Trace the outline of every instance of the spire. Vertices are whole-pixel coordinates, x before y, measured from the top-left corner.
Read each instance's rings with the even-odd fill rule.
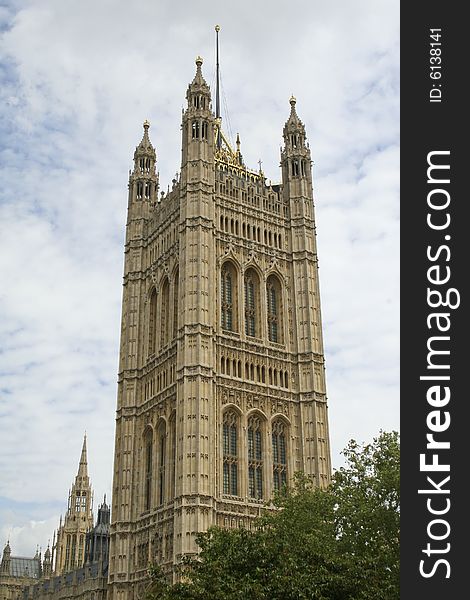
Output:
[[[239,133],[237,133],[236,144],[236,154],[237,160],[239,165],[243,166],[244,165],[243,161],[243,157],[240,148],[240,138]]]
[[[203,76],[202,71],[203,57],[197,56],[195,61],[196,67],[196,73],[192,81],[188,87],[186,98],[188,102],[188,108],[201,109],[209,109],[210,103],[210,89]]]
[[[291,108],[290,114],[288,119],[284,128],[284,135],[286,135],[286,132],[291,132],[295,131],[303,133],[305,136],[305,128],[302,122],[299,118],[296,111],[296,99],[292,94],[289,101]]]
[[[306,137],[305,126],[297,115],[296,106],[296,98],[292,95],[289,100],[291,108],[289,117],[283,129],[283,135],[285,143],[285,149],[290,153],[296,154],[307,149],[306,142]]]
[[[143,123],[144,134],[141,141],[134,152],[134,168],[130,176],[130,191],[129,202],[139,201],[143,200],[152,202],[156,202],[158,191],[158,175],[156,171],[156,151],[150,140],[149,134],[150,122],[146,119]]]
[[[134,155],[135,167],[139,162],[139,158],[143,159],[146,157],[156,160],[156,154],[155,149],[150,140],[149,135],[150,122],[146,119],[143,123],[143,127],[144,131],[142,139],[138,146],[136,148]]]
[[[77,477],[83,478],[88,477],[87,464],[87,451],[86,438],[86,434],[85,432],[84,438],[81,455]]]

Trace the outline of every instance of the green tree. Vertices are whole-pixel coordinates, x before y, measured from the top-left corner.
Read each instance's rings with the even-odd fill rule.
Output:
[[[276,496],[272,502],[279,510],[267,511],[253,530],[213,528],[197,537],[201,554],[184,562],[184,582],[173,585],[166,583],[164,575],[158,567],[153,569],[149,600],[232,600],[246,598],[258,600],[394,600],[399,597],[399,434],[382,432],[370,445],[360,445],[352,440],[344,451],[347,464],[335,473],[330,488],[325,491],[317,490],[306,477],[298,474],[293,487]]]

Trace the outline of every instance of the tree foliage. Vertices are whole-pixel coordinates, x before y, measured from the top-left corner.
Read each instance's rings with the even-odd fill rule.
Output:
[[[255,600],[396,600],[399,595],[399,434],[382,432],[371,444],[363,445],[351,441],[345,450],[346,464],[334,474],[332,483],[327,491],[317,490],[305,476],[297,475],[294,486],[275,497],[273,503],[280,510],[268,511],[258,520],[254,529],[223,529],[215,527],[197,537],[200,555],[184,562],[184,581],[173,585],[168,584],[162,571],[156,566],[151,571],[152,582],[147,600],[232,600],[249,598]]]

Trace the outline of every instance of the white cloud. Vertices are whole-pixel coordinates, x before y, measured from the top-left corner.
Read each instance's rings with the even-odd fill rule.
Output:
[[[0,199],[0,420],[2,451],[0,457],[1,536],[10,536],[14,553],[33,554],[37,544],[46,545],[77,469],[84,429],[88,432],[90,472],[98,500],[111,486],[127,175],[135,146],[140,141],[142,120],[149,117],[164,189],[179,168],[181,108],[197,54],[204,56],[203,70],[209,84],[214,80],[214,23],[221,23],[221,60],[224,89],[234,135],[239,130],[245,161],[255,168],[260,157],[268,179],[279,180],[279,147],[292,93],[297,97],[297,110],[306,127],[314,160],[315,192],[333,463],[339,465],[339,451],[351,437],[367,441],[381,429],[398,428],[398,5],[393,1],[292,2],[275,10],[270,2],[223,4],[207,0],[195,4],[82,0],[79,4],[47,0],[43,2],[13,3],[1,9],[0,74],[0,175],[3,183]]]

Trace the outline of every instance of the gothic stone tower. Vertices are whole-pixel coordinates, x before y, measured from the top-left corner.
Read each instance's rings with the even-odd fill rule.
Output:
[[[63,524],[61,519],[53,549],[54,573],[58,575],[71,571],[84,565],[85,536],[88,530],[93,526],[92,503],[92,491],[88,474],[86,437],[85,435],[77,475],[69,493],[67,512]]]
[[[134,168],[130,175],[126,239],[112,509],[109,580],[111,600],[128,600],[141,596],[149,563],[156,562],[170,569],[186,554],[197,553],[196,534],[212,525],[248,527],[277,488],[290,481],[297,470],[310,475],[319,487],[327,486],[331,474],[310,152],[303,125],[296,113],[295,98],[291,98],[291,112],[283,131],[284,147],[281,154],[282,184],[268,185],[262,171],[248,170],[242,159],[239,138],[233,151],[220,129],[220,119],[212,112],[210,91],[201,72],[202,59],[196,59],[196,74],[186,93],[187,107],[182,116],[182,159],[180,176],[174,179],[172,189],[159,197],[155,150],[148,137],[149,124],[145,121],[143,138],[134,155]]]

